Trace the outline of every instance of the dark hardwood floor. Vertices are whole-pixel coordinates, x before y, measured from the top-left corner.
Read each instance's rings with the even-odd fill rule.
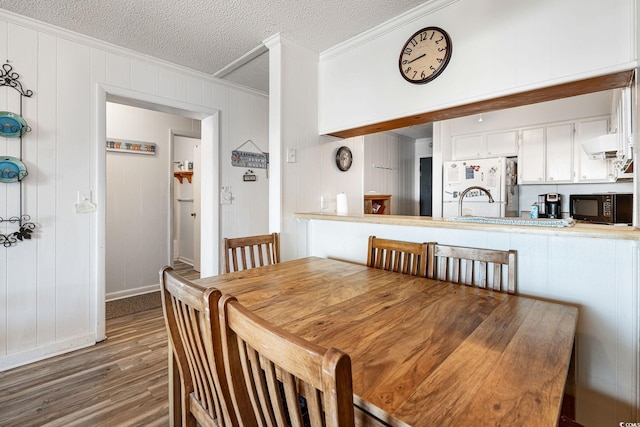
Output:
[[[107,339],[90,347],[6,371],[0,373],[0,427],[68,426],[169,426],[167,361],[168,355],[167,335],[161,307],[158,307],[106,320]],[[184,263],[174,262],[174,268],[181,274],[190,279],[200,278],[200,274]]]

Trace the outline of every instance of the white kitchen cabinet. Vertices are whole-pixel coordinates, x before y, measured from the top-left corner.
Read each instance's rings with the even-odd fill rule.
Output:
[[[518,161],[520,184],[564,183],[571,182],[573,178],[573,124],[569,123],[550,126],[525,129],[522,130],[522,140],[519,151]]]
[[[518,130],[510,130],[506,131],[486,134],[486,147],[487,157],[494,157],[505,156],[503,157],[517,156],[518,150]]]
[[[479,158],[504,157],[516,156],[518,152],[518,130],[509,130],[505,131],[457,136],[453,138],[452,157],[455,160],[475,159]]]
[[[475,134],[469,135],[457,136],[453,138],[452,155],[454,160],[459,160],[481,158],[485,156],[486,152],[486,145],[483,134]]]
[[[612,168],[611,160],[601,159],[594,160],[589,157],[582,148],[582,142],[604,135],[609,134],[609,119],[600,117],[588,120],[580,121],[576,123],[576,140],[574,145],[575,179],[576,182],[608,182],[616,180]]]
[[[518,158],[518,164],[519,184],[540,184],[545,182],[545,129],[541,127],[539,128],[524,129],[522,132],[522,140],[520,146]]]
[[[573,123],[550,126],[546,127],[546,182],[551,183],[567,183],[573,181]]]

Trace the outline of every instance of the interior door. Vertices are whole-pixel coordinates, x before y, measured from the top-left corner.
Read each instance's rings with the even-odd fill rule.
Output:
[[[420,216],[432,216],[432,194],[433,190],[432,179],[432,174],[433,166],[432,157],[428,157],[424,158],[420,158]]]

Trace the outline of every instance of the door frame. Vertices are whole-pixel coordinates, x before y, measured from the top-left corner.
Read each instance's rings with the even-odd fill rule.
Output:
[[[199,140],[201,145],[201,140],[200,133],[171,129],[171,166],[170,171],[173,172],[174,163],[176,159],[174,151],[175,137],[184,137]],[[196,197],[194,193],[194,211],[196,211],[198,216],[194,222],[195,231],[199,231],[200,227],[200,200],[196,200]],[[200,238],[199,241],[194,242],[197,253],[194,253],[194,268],[198,271],[200,271],[200,249],[198,244],[201,240]],[[175,257],[173,250],[173,243],[175,236],[175,231],[172,225],[170,239],[171,245],[170,255],[172,261]],[[175,198],[175,188],[176,180],[171,180],[170,197],[172,204]],[[174,208],[170,209],[170,216],[169,220],[170,224],[174,224]],[[202,161],[193,157],[194,167],[197,163],[199,169]],[[199,178],[194,174],[194,180]],[[200,185],[200,193],[202,193],[202,186]],[[198,199],[202,196],[201,195],[197,195]]]
[[[92,127],[95,133],[92,138],[91,151],[91,160],[95,165],[91,186],[94,193],[97,206],[96,214],[91,220],[90,255],[91,263],[91,314],[97,342],[106,339],[106,311],[105,306],[106,274],[106,151],[104,146],[106,139],[106,105],[108,101],[197,119],[201,120],[201,188],[219,188],[220,144],[220,110],[143,93],[97,82],[96,87]],[[201,274],[206,275],[218,275],[219,241],[220,229],[219,196],[216,191],[205,192],[201,191],[201,236],[209,236],[201,241],[201,258],[206,261],[201,265]],[[168,180],[173,180],[173,164],[166,166]],[[168,196],[166,209],[172,212],[172,198]],[[171,235],[171,230],[165,230],[166,234]],[[168,241],[170,251],[173,242]],[[168,222],[167,226],[172,229],[172,223]]]

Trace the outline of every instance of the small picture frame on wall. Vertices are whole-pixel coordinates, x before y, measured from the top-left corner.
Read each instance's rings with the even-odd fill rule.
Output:
[[[129,153],[135,154],[154,155],[156,154],[156,143],[128,140],[111,138],[107,138],[106,143],[106,151]]]

